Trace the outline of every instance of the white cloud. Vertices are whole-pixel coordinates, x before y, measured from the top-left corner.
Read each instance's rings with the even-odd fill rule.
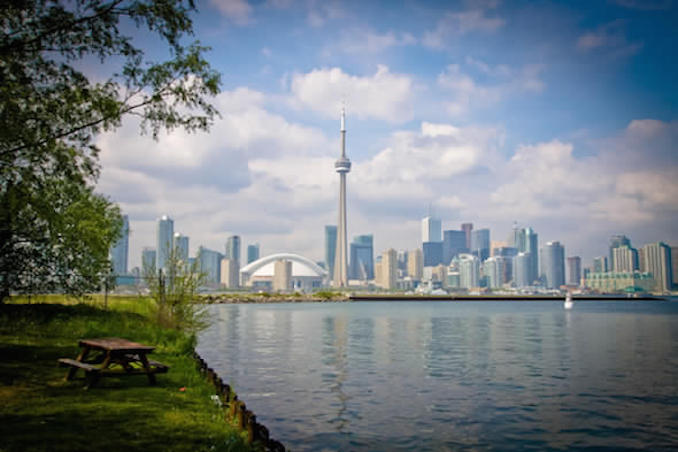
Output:
[[[584,33],[577,40],[577,47],[580,51],[589,53],[594,52],[603,52],[610,57],[615,58],[621,58],[631,56],[635,54],[641,50],[644,45],[640,42],[629,42],[625,34],[625,21],[621,20],[618,20],[602,25],[595,30]]]
[[[247,0],[210,0],[210,3],[216,7],[221,13],[237,24],[241,25],[245,25],[251,22],[252,8]]]
[[[368,28],[357,28],[345,32],[340,40],[337,44],[333,44],[323,52],[327,55],[331,55],[337,51],[351,54],[362,55],[371,55],[378,54],[392,47],[412,45],[417,44],[417,39],[410,33],[396,33],[392,31],[388,31],[384,33],[379,33]]]
[[[395,122],[407,120],[412,117],[412,108],[413,82],[409,76],[391,73],[387,66],[379,65],[374,75],[362,77],[348,74],[338,67],[332,68],[317,69],[305,74],[296,74],[292,76],[291,83],[292,104],[299,108],[307,108],[330,117],[336,117],[344,100],[350,115],[359,118],[372,118]]]
[[[501,18],[488,16],[486,9],[471,9],[470,10],[459,12],[448,12],[439,20],[435,29],[425,32],[422,39],[422,43],[428,47],[437,49],[444,48],[447,40],[474,32],[482,32],[486,33],[495,31],[504,25],[505,21]]]
[[[472,108],[486,108],[499,102],[511,95],[519,93],[538,93],[542,91],[545,85],[539,76],[543,70],[543,65],[526,65],[518,71],[513,70],[505,65],[492,66],[478,60],[467,58],[467,66],[471,67],[492,79],[490,83],[480,84],[470,75],[462,70],[460,64],[450,64],[438,77],[437,82],[439,87],[452,94],[452,99],[446,103],[447,109],[450,114],[457,116],[465,113]]]
[[[342,18],[346,15],[341,3],[335,0],[307,0],[307,6],[308,10],[307,15],[307,21],[310,26],[316,28],[323,27],[327,21]]]

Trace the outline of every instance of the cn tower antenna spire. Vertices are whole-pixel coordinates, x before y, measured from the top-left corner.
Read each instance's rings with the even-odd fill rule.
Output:
[[[345,144],[346,129],[345,124],[345,109],[342,105],[340,129],[341,137],[341,153],[340,157],[335,163],[335,170],[340,176],[339,211],[339,218],[338,222],[334,272],[334,285],[338,287],[348,287],[347,225],[346,202],[346,174],[351,171],[351,161],[346,157]]]

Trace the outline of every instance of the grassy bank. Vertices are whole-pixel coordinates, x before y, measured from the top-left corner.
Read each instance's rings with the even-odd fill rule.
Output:
[[[215,390],[198,372],[192,355],[194,342],[191,338],[177,331],[161,328],[149,319],[150,300],[133,297],[109,297],[108,309],[103,309],[100,299],[85,305],[59,298],[36,300],[50,303],[24,304],[25,300],[0,306],[0,439],[0,451],[52,450],[57,451],[149,451],[250,450],[238,429],[224,422],[223,411],[210,400]],[[77,343],[79,338],[108,336],[122,337],[158,347],[150,357],[171,366],[169,373],[158,375],[156,386],[149,386],[146,377],[102,378],[97,386],[85,391],[82,380],[64,381],[65,369],[57,367],[56,360],[61,357],[75,357],[79,350]]]

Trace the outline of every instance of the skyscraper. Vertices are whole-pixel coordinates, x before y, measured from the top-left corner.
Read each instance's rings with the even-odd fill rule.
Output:
[[[478,256],[481,262],[487,259],[490,255],[490,229],[478,229],[472,231],[471,236],[471,254]]]
[[[608,270],[617,271],[616,266],[614,260],[613,250],[621,246],[626,246],[631,247],[631,243],[628,237],[624,235],[614,235],[610,237],[609,255],[608,266]]]
[[[567,257],[568,277],[568,285],[574,285],[579,286],[581,282],[581,259],[579,256]]]
[[[156,274],[156,250],[151,247],[144,247],[142,250],[141,263],[142,261],[142,270],[143,274]]]
[[[612,248],[612,261],[613,263],[612,270],[616,272],[632,272],[639,269],[638,260],[638,254],[637,250],[629,245],[625,244]]]
[[[678,289],[678,247],[673,246],[669,249],[671,249],[671,260],[672,272],[673,290]]]
[[[218,285],[221,281],[221,261],[224,256],[220,253],[200,246],[198,252],[197,257],[199,264],[200,271],[206,273],[205,283],[212,285]]]
[[[663,292],[670,291],[673,285],[672,276],[672,269],[671,248],[663,242],[656,242],[658,243],[647,244],[640,249],[640,254],[644,257],[640,260],[644,263],[640,270],[644,272],[648,272],[652,273],[655,283],[654,291]]]
[[[522,259],[529,258],[529,265],[528,269],[529,273],[525,275],[521,275],[521,277],[525,277],[530,281],[526,286],[532,285],[539,275],[538,257],[539,253],[538,244],[538,235],[532,228],[528,227],[526,228],[514,229],[514,245],[517,249],[519,253],[527,253],[527,256],[523,256]]]
[[[290,290],[292,287],[292,261],[288,260],[277,260],[274,264],[274,273],[273,278],[272,287],[274,291],[282,291],[284,292]]]
[[[220,279],[221,285],[227,288],[232,289],[239,287],[239,267],[236,261],[226,258],[222,258],[220,265]]]
[[[460,278],[460,287],[470,289],[468,288],[478,287],[480,275],[480,263],[477,256],[470,254],[461,254],[455,258],[457,261],[457,266],[459,270]]]
[[[441,229],[441,220],[430,215],[422,219],[422,242],[442,242]]]
[[[228,236],[225,248],[225,258],[229,259],[238,263],[239,266],[241,254],[241,240],[238,235]]]
[[[424,267],[430,267],[440,265],[443,261],[443,242],[425,242],[422,244],[423,252],[423,262]]]
[[[188,261],[189,253],[189,240],[188,236],[183,235],[178,232],[174,234],[174,247],[177,254],[177,258],[181,260],[185,263],[189,262]]]
[[[360,235],[354,237],[353,241],[350,246],[350,267],[349,278],[357,280],[369,280],[374,279],[374,264],[373,241],[373,235]]]
[[[421,249],[416,249],[408,252],[408,274],[412,280],[417,281],[421,281],[423,274],[423,254]]]
[[[156,270],[166,270],[166,263],[171,251],[171,249],[174,245],[174,239],[173,220],[166,215],[164,215],[158,220],[157,231],[156,262]]]
[[[256,244],[252,244],[248,245],[247,250],[247,262],[248,264],[254,261],[259,259],[260,255],[260,247],[258,243],[254,243]]]
[[[531,286],[534,280],[531,276],[531,265],[532,259],[530,253],[524,252],[519,252],[513,259],[513,284],[519,288]]]
[[[121,236],[112,248],[111,251],[111,257],[113,269],[113,273],[117,276],[128,274],[128,261],[129,239],[129,220],[128,215],[123,215],[122,218],[123,222],[121,232]]]
[[[337,226],[333,225],[325,225],[325,265],[328,271],[328,277],[330,281],[334,281],[334,268],[336,256],[337,242]]]
[[[558,289],[560,286],[565,284],[565,270],[564,247],[557,241],[547,242],[541,250],[541,263],[542,267],[541,272],[544,278],[546,287],[552,289]]]
[[[611,269],[609,265],[608,258],[607,256],[600,256],[593,259],[593,272],[598,273],[608,272]]]
[[[341,156],[335,163],[335,170],[340,176],[339,211],[339,215],[337,235],[337,245],[335,254],[334,277],[334,284],[338,287],[346,287],[348,283],[347,226],[346,197],[346,177],[351,168],[351,161],[346,157],[345,146],[345,137],[346,133],[345,122],[345,113],[342,108],[341,121]]]
[[[382,258],[380,264],[380,273],[381,279],[378,283],[382,288],[391,290],[396,288],[397,276],[397,254],[394,249],[390,249],[382,253]]]
[[[510,260],[510,258],[499,256],[493,256],[488,258],[482,263],[483,273],[487,279],[488,287],[493,288],[500,288],[507,282],[506,277],[507,273],[506,269],[506,265]]]
[[[469,251],[471,248],[471,233],[473,229],[473,224],[471,223],[465,223],[461,224],[461,230],[464,231],[466,239],[466,247]]]
[[[466,247],[466,233],[461,230],[446,230],[443,234],[443,265],[449,265],[452,258],[462,253],[467,253],[470,251]]]

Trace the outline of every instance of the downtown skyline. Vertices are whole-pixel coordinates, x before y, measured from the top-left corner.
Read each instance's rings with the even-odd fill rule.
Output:
[[[98,189],[112,198],[130,218],[130,267],[138,266],[142,247],[154,245],[155,221],[168,213],[191,239],[192,255],[199,245],[222,251],[226,237],[239,234],[245,243],[259,242],[265,254],[287,250],[322,261],[324,225],[335,224],[338,186],[333,166],[339,147],[338,119],[342,100],[346,103],[349,154],[353,165],[348,191],[348,238],[373,233],[375,250],[417,248],[421,221],[431,204],[446,229],[457,229],[463,221],[491,230],[494,236],[508,235],[514,221],[539,231],[541,241],[561,241],[570,255],[580,255],[585,263],[604,253],[609,235],[626,234],[639,244],[663,240],[670,244],[678,243],[678,187],[676,96],[671,84],[677,74],[670,50],[677,38],[670,24],[677,14],[673,2],[606,2],[584,9],[589,3],[529,5],[521,2],[426,3],[387,8],[385,4],[278,2],[259,4],[205,1],[195,19],[200,40],[214,48],[208,56],[224,74],[222,92],[215,101],[222,115],[208,134],[173,133],[154,142],[148,137],[137,137],[135,125],[128,121],[114,134],[100,135],[102,174]],[[408,24],[397,19],[407,14]]]

